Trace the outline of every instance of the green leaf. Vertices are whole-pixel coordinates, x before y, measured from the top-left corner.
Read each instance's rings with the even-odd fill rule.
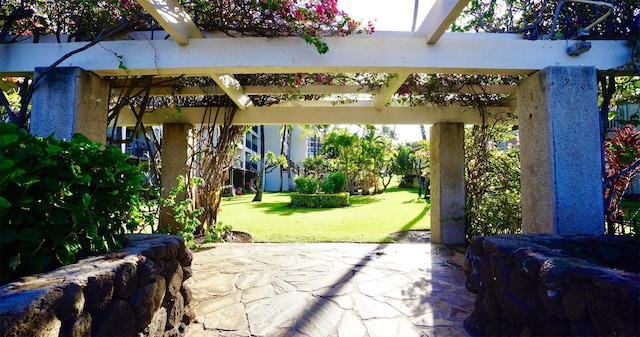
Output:
[[[87,236],[87,237],[92,238],[96,238],[98,235],[98,226],[96,222],[91,221],[86,223],[85,228]]]
[[[9,144],[11,144],[19,140],[19,136],[15,134],[3,134],[1,135],[0,136],[0,147],[3,147]]]
[[[41,237],[42,233],[39,229],[29,228],[25,229],[24,229],[17,234],[17,237],[19,240],[31,242],[37,242],[41,241]]]
[[[17,236],[16,232],[14,230],[8,229],[2,231],[0,237],[0,243],[3,244],[7,244],[12,242],[16,240]]]
[[[15,271],[17,267],[21,264],[21,259],[20,254],[17,255],[12,257],[9,263],[9,267],[13,270]]]
[[[14,161],[7,158],[2,157],[1,159],[0,157],[0,171],[4,170],[8,170],[14,166],[15,164],[15,162]]]
[[[87,193],[86,193],[82,195],[82,205],[85,209],[89,208],[89,207],[91,200],[91,196]]]
[[[52,261],[52,257],[45,255],[40,255],[33,258],[32,263],[37,269],[38,270],[44,270],[47,265]]]
[[[43,182],[46,188],[54,192],[58,192],[60,188],[59,187],[59,181],[53,177],[48,176],[44,178]]]
[[[52,155],[60,152],[63,151],[63,148],[55,144],[47,144],[46,151],[49,155]]]
[[[58,209],[54,209],[51,213],[49,217],[49,220],[51,224],[56,225],[64,225],[69,221],[68,217],[68,213],[62,210]]]
[[[0,209],[7,208],[9,208],[11,205],[11,203],[5,198],[1,196],[0,197]]]

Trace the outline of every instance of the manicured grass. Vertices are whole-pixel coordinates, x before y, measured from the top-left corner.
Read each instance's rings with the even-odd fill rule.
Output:
[[[262,202],[251,202],[253,195],[246,195],[224,199],[221,204],[222,211],[217,220],[232,226],[233,230],[246,232],[252,235],[254,242],[368,242],[372,243],[391,242],[390,233],[399,231],[430,229],[429,204],[422,199],[418,199],[416,190],[410,189],[389,188],[384,194],[365,196],[351,196],[350,207],[330,209],[289,208],[290,198],[288,193],[265,193]]]

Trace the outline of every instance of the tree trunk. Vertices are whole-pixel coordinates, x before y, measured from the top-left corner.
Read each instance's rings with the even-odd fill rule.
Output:
[[[265,144],[264,129],[264,125],[260,125],[260,161],[257,174],[257,183],[256,187],[257,191],[252,201],[255,202],[261,202],[264,190],[265,166]]]
[[[422,140],[426,141],[427,139],[426,130],[424,126],[425,125],[420,125],[420,129],[422,137]]]
[[[286,135],[288,130],[288,126],[283,124],[282,129],[282,134],[280,150],[280,155],[284,155],[284,148],[286,140]],[[283,192],[283,187],[284,177],[281,169],[280,171],[280,183],[279,192]]]
[[[287,156],[287,173],[288,191],[291,191],[292,189],[293,184],[292,169],[294,163],[291,159],[292,143],[292,136],[293,130],[288,131],[287,140],[287,145],[288,143],[287,153],[286,158]]]

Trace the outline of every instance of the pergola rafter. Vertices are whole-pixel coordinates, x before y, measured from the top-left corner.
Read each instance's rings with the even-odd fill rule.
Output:
[[[434,44],[441,38],[444,33],[451,25],[455,21],[469,1],[470,0],[437,0],[433,5],[423,21],[413,36],[424,38],[426,39],[428,44]]]
[[[138,3],[153,16],[163,29],[165,29],[178,44],[183,45],[187,45],[190,39],[195,38],[200,39],[204,37],[201,32],[185,10],[174,0],[138,0]],[[216,83],[234,102],[242,111],[252,104],[250,98],[244,92],[238,81],[230,74],[225,74],[211,73],[210,75]]]
[[[364,94],[375,95],[379,95],[380,88],[355,85],[305,85],[297,87],[274,86],[260,85],[243,86],[244,92],[247,95],[327,95],[335,94],[342,95],[359,95]],[[150,95],[157,96],[214,96],[225,95],[226,93],[222,88],[215,86],[193,87],[175,88],[172,86],[157,86],[152,84],[150,91]],[[508,95],[515,94],[517,87],[514,85],[465,85],[455,88],[444,88],[435,92],[442,93],[459,94],[503,94]],[[115,81],[111,87],[113,92],[128,85],[123,82]],[[132,88],[134,92],[144,90],[140,87],[138,88]]]
[[[308,104],[298,102],[262,107],[251,106],[245,110],[236,112],[232,124],[237,125],[276,125],[315,124],[319,125],[334,124],[434,124],[440,122],[456,122],[468,124],[482,124],[483,119],[480,112],[472,107],[408,107],[388,106],[381,109],[375,109],[368,100],[356,104],[346,105],[335,105],[328,102],[323,102]],[[143,121],[146,125],[160,125],[166,123],[178,123],[201,124],[204,114],[212,112],[211,108],[203,107],[181,107],[179,113],[176,108],[159,108],[144,114]],[[510,107],[490,107],[485,109],[489,116],[485,121],[490,122],[498,121],[504,124],[516,124],[516,120]],[[137,119],[130,109],[126,108],[119,113],[118,125],[126,126],[136,124]]]
[[[202,33],[192,20],[187,12],[174,0],[136,0],[158,23],[162,27],[168,32],[179,45],[187,45],[190,39],[203,37]]]

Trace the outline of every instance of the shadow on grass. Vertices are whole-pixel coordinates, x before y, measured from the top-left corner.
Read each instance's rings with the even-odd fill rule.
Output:
[[[380,198],[376,195],[353,195],[355,196],[350,196],[350,206],[353,206],[370,204],[381,201],[380,200]]]
[[[408,235],[408,231],[415,225],[425,217],[430,210],[430,205],[429,200],[422,210],[418,215],[408,222],[400,229],[399,228],[398,233],[405,233],[404,237],[405,236]],[[390,235],[383,239],[383,242],[393,242],[393,240]],[[403,238],[401,234],[400,238]]]
[[[315,213],[333,210],[339,208],[313,208],[291,207],[289,206],[290,204],[286,202],[265,202],[264,201],[257,203],[249,203],[254,207],[259,209],[263,209],[266,214],[277,214],[283,216],[289,216],[294,214],[298,214]]]

